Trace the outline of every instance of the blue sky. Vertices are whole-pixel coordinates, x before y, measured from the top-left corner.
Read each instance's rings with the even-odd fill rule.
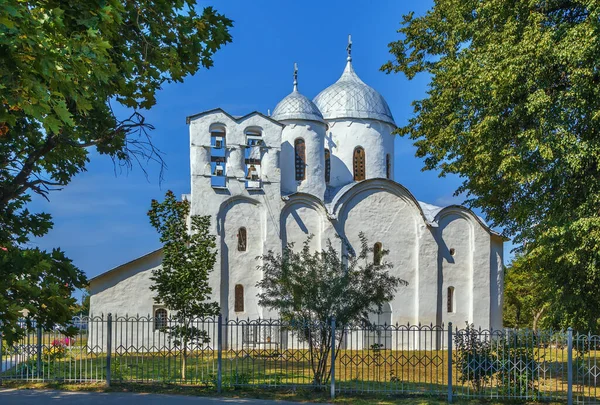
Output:
[[[422,15],[432,4],[428,1],[304,1],[300,2],[236,0],[216,3],[215,8],[234,20],[233,41],[214,56],[214,68],[200,71],[182,83],[167,85],[158,93],[157,104],[143,115],[157,128],[152,132],[153,141],[163,152],[168,167],[163,184],[159,186],[157,166],[150,163],[148,180],[137,166],[129,173],[116,174],[112,161],[108,158],[92,153],[88,171],[78,176],[63,191],[51,193],[49,204],[40,198],[35,198],[31,208],[52,213],[55,227],[46,237],[30,242],[43,248],[61,247],[88,276],[92,277],[159,247],[158,236],[149,223],[146,214],[152,198],[161,199],[169,188],[179,195],[190,192],[188,128],[185,122],[186,116],[219,106],[234,115],[242,115],[256,110],[265,113],[292,90],[293,62],[299,64],[299,90],[311,99],[339,78],[345,65],[347,34],[353,34],[353,66],[361,79],[380,92],[387,101],[398,125],[404,125],[412,114],[411,101],[425,97],[427,78],[421,76],[409,82],[403,75],[385,75],[378,68],[389,59],[387,44],[399,38],[397,31],[403,14],[412,11]],[[437,172],[422,172],[422,160],[414,157],[415,150],[410,139],[397,137],[395,148],[395,179],[409,189],[419,200],[438,205],[462,203],[452,194],[461,181],[455,177],[438,178]]]

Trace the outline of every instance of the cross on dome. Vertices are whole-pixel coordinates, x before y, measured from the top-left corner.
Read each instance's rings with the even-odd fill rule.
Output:
[[[352,43],[351,34],[349,34],[348,37],[348,44],[346,49],[347,51],[348,56],[347,57],[347,61],[350,62],[352,61],[351,50],[352,52]]]
[[[298,66],[296,62],[294,64],[294,79],[293,86],[294,84],[293,90],[294,92],[298,91],[297,85],[298,83],[297,79],[298,77]]]

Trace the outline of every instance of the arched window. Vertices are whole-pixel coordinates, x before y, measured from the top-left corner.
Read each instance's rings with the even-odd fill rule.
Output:
[[[454,287],[448,287],[447,292],[447,312],[449,313],[453,313],[454,311]]]
[[[167,310],[163,308],[158,308],[154,310],[154,328],[155,330],[159,330],[164,328],[167,326],[168,316]]]
[[[374,244],[373,253],[373,257],[374,263],[375,265],[379,265],[381,264],[382,254],[382,244],[379,242],[378,242]]]
[[[303,139],[300,138],[295,140],[295,179],[299,181],[304,180],[305,178],[306,157],[305,156],[305,143]]]
[[[330,181],[331,167],[330,157],[330,153],[329,149],[325,149],[325,181],[327,185]]]
[[[387,179],[391,179],[391,161],[390,154],[386,154],[386,177]]]
[[[238,229],[238,251],[246,251],[247,249],[247,235],[246,228],[243,227]]]
[[[357,147],[354,151],[353,158],[353,162],[354,180],[357,181],[365,180],[365,150],[361,147]]]
[[[235,284],[235,296],[234,311],[237,312],[243,312],[244,310],[244,288],[241,284],[237,284],[236,286]]]

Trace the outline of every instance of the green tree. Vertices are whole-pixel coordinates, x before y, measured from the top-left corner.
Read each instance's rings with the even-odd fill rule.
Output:
[[[539,275],[539,280],[552,294],[548,313],[558,325],[598,331],[600,312],[600,217],[598,209],[600,201],[600,3],[596,1],[560,0],[460,1],[438,0],[424,16],[404,15],[399,31],[403,38],[389,45],[393,59],[381,67],[386,72],[402,72],[410,79],[423,72],[430,80],[426,98],[413,102],[415,115],[397,132],[416,140],[417,156],[425,158],[425,169],[438,169],[442,176],[457,173],[464,181],[456,193],[467,192],[467,204],[481,209],[495,226],[499,226],[521,246],[524,266]]]
[[[388,270],[394,266],[386,261],[375,264],[373,260],[373,248],[369,248],[367,239],[360,233],[361,245],[359,254],[339,254],[329,240],[324,250],[312,252],[310,245],[311,236],[305,241],[301,250],[295,251],[292,243],[286,246],[280,255],[270,251],[262,257],[263,263],[257,267],[263,272],[263,278],[257,285],[261,291],[258,295],[260,305],[278,312],[282,319],[288,321],[290,328],[298,333],[299,337],[308,343],[310,364],[313,372],[313,381],[316,386],[327,384],[331,376],[330,354],[332,337],[331,319],[336,319],[336,339],[338,352],[342,341],[344,327],[359,322],[368,322],[368,313],[380,310],[383,304],[392,300],[399,286],[408,284],[407,282],[391,275]],[[346,244],[346,251],[352,252],[351,247]],[[381,258],[386,255],[388,251],[381,251]]]
[[[157,161],[163,166],[161,154],[153,145],[148,133],[152,127],[140,112],[155,105],[157,92],[164,83],[179,82],[202,67],[211,68],[213,54],[231,39],[229,30],[233,22],[208,6],[199,13],[193,0],[92,0],[80,1],[58,0],[0,0],[0,249],[4,267],[0,271],[9,276],[0,278],[0,315],[3,331],[18,331],[14,323],[19,311],[29,304],[28,297],[43,296],[42,286],[52,282],[52,288],[62,294],[43,305],[35,314],[59,323],[68,317],[63,311],[74,303],[70,296],[75,289],[84,287],[85,278],[60,251],[50,252],[22,249],[31,237],[45,235],[52,226],[50,214],[30,212],[26,207],[35,193],[49,199],[49,192],[67,185],[75,175],[85,170],[90,151],[109,156],[119,166],[126,169],[136,162]],[[52,266],[71,269],[59,279],[52,278],[27,284],[22,281],[36,274],[35,263],[29,264],[33,255]],[[117,117],[112,108],[115,103],[127,108],[132,114],[128,117]]]
[[[197,318],[219,315],[220,309],[218,303],[210,301],[212,290],[209,284],[209,273],[213,270],[216,260],[216,249],[215,236],[210,234],[210,216],[189,216],[190,206],[188,200],[178,201],[172,191],[168,191],[163,202],[153,200],[148,215],[152,225],[160,235],[160,241],[163,245],[163,258],[162,265],[153,271],[151,279],[154,283],[150,288],[156,293],[155,302],[162,304],[174,313],[172,321],[162,330],[167,333],[182,353],[182,380],[186,378],[186,362],[190,345],[209,343],[208,333],[195,325]],[[191,222],[188,229],[188,218]]]
[[[548,307],[548,292],[539,281],[539,277],[537,273],[532,271],[525,265],[522,256],[517,256],[510,265],[505,268],[504,285],[504,302],[503,321],[504,327],[513,328],[529,328],[537,331],[540,325],[551,327],[556,325],[545,324],[543,316]]]

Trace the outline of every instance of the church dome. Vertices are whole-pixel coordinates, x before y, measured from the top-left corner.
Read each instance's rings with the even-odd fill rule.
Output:
[[[363,82],[355,73],[349,56],[346,67],[338,81],[319,93],[313,100],[325,119],[348,118],[357,118],[379,120],[396,126],[388,104],[378,92]]]
[[[288,95],[278,103],[273,112],[272,118],[279,121],[284,120],[296,119],[299,120],[309,120],[313,121],[324,122],[322,114],[313,102],[299,92],[295,86],[294,91]]]

